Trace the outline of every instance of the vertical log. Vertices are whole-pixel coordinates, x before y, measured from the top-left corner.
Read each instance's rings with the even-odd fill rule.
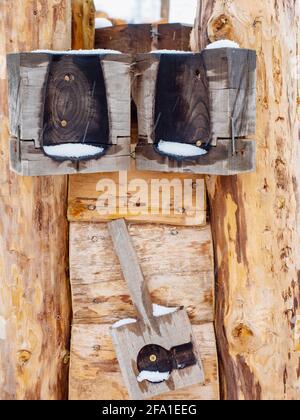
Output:
[[[292,0],[281,1],[270,0],[264,1],[234,0],[227,2],[220,0],[199,0],[197,25],[194,32],[195,49],[203,48],[209,35],[210,41],[227,38],[236,40],[243,47],[256,49],[258,57],[257,170],[254,174],[220,178],[211,177],[206,181],[209,191],[218,275],[217,282],[217,317],[216,326],[219,347],[223,395],[225,399],[299,399],[300,382],[299,377],[300,349],[299,336],[295,327],[299,320],[300,292],[300,237],[299,233],[300,187],[300,146],[298,134],[299,124],[299,96],[297,99],[297,84],[300,76],[295,69],[297,65],[297,50],[299,42],[299,3]]]
[[[161,19],[165,21],[166,23],[169,22],[170,10],[170,0],[161,0]]]
[[[66,49],[71,47],[71,4],[69,0],[38,2],[30,0],[1,0],[0,5],[0,109],[1,121],[0,144],[0,328],[0,399],[34,400],[39,399],[63,399],[67,396],[69,335],[70,323],[70,306],[67,273],[67,228],[66,213],[67,177],[23,178],[19,177],[9,171],[7,86],[6,73],[6,53],[31,50],[39,48],[48,49]]]
[[[94,2],[93,0],[72,0],[72,48],[77,50],[80,49],[91,49],[94,47],[95,35],[95,20],[96,12]]]

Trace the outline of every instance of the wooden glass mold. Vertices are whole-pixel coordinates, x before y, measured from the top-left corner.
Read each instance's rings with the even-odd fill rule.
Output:
[[[256,110],[256,51],[235,48],[220,48],[206,50],[195,54],[191,53],[159,51],[149,54],[136,54],[136,74],[133,95],[138,109],[139,141],[136,151],[137,169],[170,172],[189,172],[201,174],[231,175],[255,170],[255,141],[245,138],[255,134]]]
[[[202,362],[197,347],[192,327],[186,310],[182,307],[160,316],[153,316],[153,307],[149,290],[146,283],[134,248],[124,220],[120,219],[109,223],[109,229],[116,253],[133,302],[139,315],[139,319],[116,324],[111,331],[116,352],[123,378],[131,398],[136,399],[144,399],[197,384],[204,384],[205,380]]]
[[[124,170],[128,169],[130,162],[130,73],[131,57],[123,54],[95,50],[86,52],[79,51],[61,52],[41,52],[14,54],[8,55],[9,97],[11,144],[11,168],[20,175],[49,175]]]

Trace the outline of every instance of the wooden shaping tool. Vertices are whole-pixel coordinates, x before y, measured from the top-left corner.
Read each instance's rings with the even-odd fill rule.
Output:
[[[189,386],[195,384],[204,383],[204,373],[202,363],[197,350],[191,324],[184,308],[179,308],[173,312],[157,317],[153,316],[153,307],[150,294],[145,281],[130,237],[124,219],[120,219],[109,223],[109,229],[118,258],[134,304],[139,314],[139,319],[135,322],[113,327],[112,335],[118,359],[125,383],[131,398],[137,400],[146,399],[164,393]]]

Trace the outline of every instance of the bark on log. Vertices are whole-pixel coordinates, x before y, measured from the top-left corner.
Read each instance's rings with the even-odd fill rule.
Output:
[[[218,277],[217,282],[217,330],[223,390],[223,397],[227,399],[299,399],[300,380],[299,367],[300,360],[299,331],[295,328],[300,319],[299,313],[300,297],[300,245],[299,241],[300,203],[300,187],[299,98],[297,94],[297,83],[299,88],[299,68],[297,76],[297,55],[299,51],[299,2],[292,0],[281,1],[269,0],[265,1],[233,0],[229,2],[218,0],[199,0],[198,16],[192,44],[195,50],[201,49],[207,41],[207,33],[211,41],[227,38],[237,40],[242,47],[256,49],[258,58],[257,147],[257,170],[256,174],[220,178],[212,177],[207,180],[210,200]]]
[[[70,314],[69,289],[67,275],[67,226],[66,215],[67,177],[21,178],[10,172],[8,150],[9,146],[6,66],[6,53],[24,51],[40,48],[49,49],[68,49],[71,45],[71,4],[69,0],[38,2],[30,0],[2,0],[0,4],[0,109],[1,121],[0,144],[0,328],[0,399],[34,400],[65,399],[67,395]]]

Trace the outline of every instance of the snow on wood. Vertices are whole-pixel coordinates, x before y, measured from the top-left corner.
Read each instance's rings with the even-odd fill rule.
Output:
[[[48,156],[52,157],[81,158],[85,157],[98,155],[104,152],[104,148],[102,147],[85,144],[77,143],[68,143],[64,144],[49,146],[43,146],[44,151]]]
[[[206,47],[206,49],[210,49],[227,48],[240,48],[239,44],[233,41],[226,39],[222,40],[219,40],[210,44]]]
[[[146,380],[152,383],[158,383],[163,382],[168,380],[170,376],[170,373],[168,372],[161,372],[155,371],[157,372],[146,371],[142,371],[138,377],[137,378],[138,382],[142,382]]]
[[[116,329],[121,327],[127,325],[133,324],[137,322],[137,320],[132,318],[127,318],[129,319],[124,319],[116,322],[116,323],[113,324],[112,328]]]
[[[201,156],[207,154],[207,151],[196,146],[184,143],[182,143],[166,141],[161,140],[158,144],[157,148],[161,152],[168,155],[182,157],[192,157]]]
[[[108,19],[104,18],[96,18],[95,21],[95,29],[99,29],[104,28],[111,27],[113,26],[112,22]]]
[[[153,304],[153,315],[156,317],[158,317],[169,314],[176,312],[179,309],[177,308],[171,308],[165,307],[155,304]]]
[[[121,52],[119,51],[107,49],[95,49],[93,50],[67,50],[63,51],[49,50],[35,50],[31,52],[34,53],[58,55],[94,55],[115,54],[121,54]]]

